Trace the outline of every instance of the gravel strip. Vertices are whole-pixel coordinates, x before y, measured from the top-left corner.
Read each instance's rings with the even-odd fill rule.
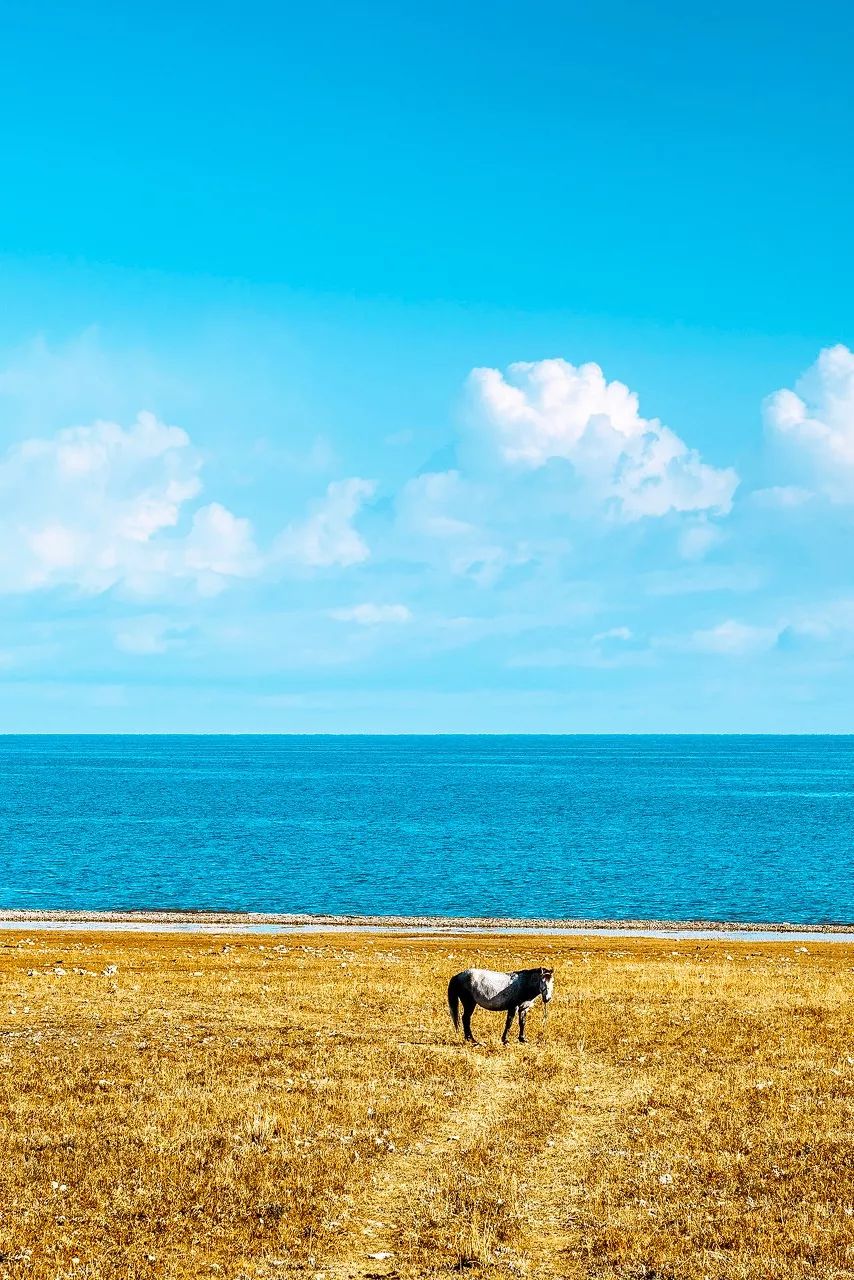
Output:
[[[854,924],[777,922],[636,920],[474,917],[381,916],[158,910],[116,911],[52,910],[4,910],[0,907],[0,927],[10,927],[16,924],[136,926],[155,925],[260,929],[275,927],[293,930],[404,930],[414,932],[531,932],[649,934],[762,935],[852,935]]]

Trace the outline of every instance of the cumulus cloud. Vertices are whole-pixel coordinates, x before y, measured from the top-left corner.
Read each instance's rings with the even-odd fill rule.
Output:
[[[374,482],[353,478],[331,483],[305,519],[291,524],[264,554],[256,548],[251,522],[214,500],[200,506],[202,456],[184,429],[164,423],[151,413],[142,411],[129,426],[103,420],[21,440],[0,457],[0,592],[20,593],[61,587],[92,596],[113,590],[143,600],[177,596],[189,589],[197,596],[213,596],[237,580],[272,575],[285,564],[313,567],[358,565],[369,558],[369,547],[355,527],[355,519],[375,490]],[[128,652],[160,652],[165,646],[162,635],[150,626],[117,632],[116,645]]]
[[[195,511],[191,528],[181,548],[181,562],[195,577],[202,594],[215,594],[228,579],[253,576],[260,570],[262,561],[255,548],[251,524],[247,519],[236,516],[221,504],[214,502]]]
[[[407,606],[400,604],[379,604],[367,602],[355,606],[331,610],[329,616],[337,621],[348,622],[354,622],[362,626],[373,626],[385,624],[397,624],[409,622],[412,618],[412,613]]]
[[[355,477],[329,484],[323,499],[316,503],[310,515],[304,520],[290,525],[277,539],[274,549],[274,558],[310,567],[350,566],[362,563],[370,558],[370,548],[353,524],[364,505],[375,493],[376,486],[374,482]]]
[[[469,376],[469,428],[459,442],[455,467],[420,474],[405,485],[396,499],[397,552],[487,585],[545,566],[560,566],[573,551],[589,554],[591,532],[612,533],[644,518],[679,514],[678,548],[683,559],[700,560],[722,541],[716,518],[729,512],[739,478],[733,470],[712,467],[658,420],[641,417],[636,395],[620,382],[608,382],[597,364],[573,365],[562,359],[513,364],[504,372],[490,368],[475,368]]]
[[[817,360],[795,384],[795,389],[780,389],[766,400],[764,408],[766,426],[774,438],[787,447],[791,457],[805,469],[809,483],[834,501],[847,502],[854,500],[854,353],[842,344],[822,350]],[[798,494],[803,491],[790,486],[772,491],[776,494]]]
[[[575,366],[560,358],[512,364],[505,374],[494,368],[473,369],[468,381],[474,419],[486,441],[504,463],[518,468],[538,469],[554,458],[569,462],[587,494],[595,502],[608,504],[625,520],[666,515],[670,511],[727,514],[739,479],[733,469],[712,467],[668,427],[640,415],[638,397],[619,381],[608,382],[597,363]]]
[[[254,573],[256,559],[249,525],[216,503],[196,509],[188,534],[175,533],[187,504],[201,493],[201,458],[184,430],[162,423],[151,413],[141,413],[129,428],[108,421],[63,430],[49,438],[30,438],[10,448],[0,463],[0,589],[18,592],[65,585],[93,595],[120,585],[132,593],[153,594],[175,580],[188,580],[203,592],[217,591],[228,579]]]

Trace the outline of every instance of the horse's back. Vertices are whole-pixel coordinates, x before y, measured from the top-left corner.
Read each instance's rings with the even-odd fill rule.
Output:
[[[457,979],[482,1008],[498,1010],[508,1008],[507,995],[518,975],[514,973],[504,973],[482,969],[469,969],[456,975]]]

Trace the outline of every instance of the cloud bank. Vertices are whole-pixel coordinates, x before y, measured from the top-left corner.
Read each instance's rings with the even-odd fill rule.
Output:
[[[195,505],[202,492],[202,456],[183,429],[165,424],[150,412],[141,412],[129,427],[106,421],[64,429],[49,437],[33,437],[10,447],[0,462],[0,593],[22,593],[62,587],[90,597],[116,589],[126,597],[153,598],[189,589],[198,596],[215,596],[232,582],[273,574],[294,565],[309,568],[356,565],[369,558],[369,548],[352,523],[376,486],[357,477],[332,483],[304,520],[288,525],[265,554],[256,545],[251,522],[217,501]]]
[[[668,661],[724,668],[781,663],[820,649],[827,664],[849,651],[852,632],[833,612],[834,561],[826,546],[846,530],[854,500],[854,354],[839,345],[822,352],[807,373],[763,404],[771,448],[761,463],[766,488],[754,488],[732,468],[716,466],[657,418],[642,416],[637,395],[593,363],[576,366],[560,358],[473,370],[468,379],[468,415],[454,441],[440,442],[445,469],[397,470],[393,484],[344,474],[325,486],[282,446],[241,453],[239,440],[207,458],[185,430],[144,412],[128,423],[100,420],[50,433],[26,424],[0,461],[0,594],[65,592],[63,606],[32,604],[32,640],[24,635],[7,661],[15,666],[48,649],[63,626],[82,663],[103,661],[88,652],[99,624],[112,661],[118,652],[143,667],[222,660],[229,672],[239,651],[245,672],[366,663],[381,651],[419,658],[419,674],[462,648],[489,670],[618,671]],[[260,528],[216,496],[217,474],[240,493]],[[346,452],[329,449],[323,469]],[[812,537],[814,559],[801,566]],[[750,500],[734,501],[740,482]]]

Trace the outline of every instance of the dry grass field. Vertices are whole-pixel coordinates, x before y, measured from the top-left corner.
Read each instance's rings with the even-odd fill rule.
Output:
[[[854,952],[849,946],[483,937],[422,939],[388,936],[242,936],[23,933],[0,935],[0,1276],[16,1280],[237,1277],[595,1277],[599,1280],[854,1277]],[[483,1045],[471,1049],[455,1039],[445,1005],[446,978],[469,965],[509,969],[543,962],[556,967],[556,997],[544,1028],[540,1005],[529,1017],[529,1045],[501,1048],[502,1015],[478,1012],[473,1023]]]

